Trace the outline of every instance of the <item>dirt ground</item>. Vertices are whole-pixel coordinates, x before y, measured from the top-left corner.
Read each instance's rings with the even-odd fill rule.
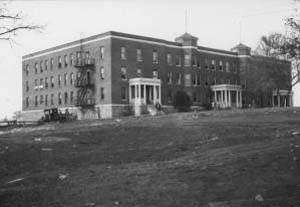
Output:
[[[67,207],[99,206],[108,207],[116,206],[129,207],[188,207],[192,206],[207,207],[243,207],[264,206],[281,207],[300,206],[300,108],[291,109],[270,109],[227,111],[197,112],[138,118],[130,117],[110,120],[94,121],[78,121],[61,125],[53,123],[31,128],[17,129],[0,132],[0,207],[23,207],[46,206],[56,207],[60,206]]]

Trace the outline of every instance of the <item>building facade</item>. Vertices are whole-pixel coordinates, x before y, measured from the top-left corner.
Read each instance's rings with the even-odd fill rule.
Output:
[[[34,119],[41,118],[44,109],[57,107],[62,110],[66,109],[77,114],[78,118],[107,118],[134,113],[139,116],[145,106],[159,103],[162,107],[171,108],[174,95],[177,91],[185,91],[189,96],[194,106],[201,106],[210,98],[215,107],[226,108],[241,107],[251,101],[243,95],[247,88],[243,83],[250,84],[248,73],[257,66],[262,69],[260,63],[253,64],[254,57],[250,55],[250,50],[241,45],[234,48],[230,51],[208,48],[197,45],[197,38],[187,33],[177,38],[174,42],[153,38],[111,31],[27,55],[23,56],[23,111],[24,119]],[[286,62],[280,61],[275,63],[285,70],[289,70],[290,64]],[[288,90],[288,83],[279,90]],[[209,90],[212,90],[212,97],[207,96]]]

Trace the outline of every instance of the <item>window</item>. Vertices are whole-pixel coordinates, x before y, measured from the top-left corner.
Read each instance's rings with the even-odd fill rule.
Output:
[[[238,71],[238,69],[237,64],[234,64],[234,72],[237,73]]]
[[[58,75],[58,87],[62,86],[61,85],[61,75]]]
[[[35,88],[34,86],[35,90],[38,90],[39,86],[38,85],[38,81],[39,80],[35,79]]]
[[[50,94],[52,95],[49,97],[51,97],[50,101],[51,105],[54,105],[54,94]]]
[[[54,78],[55,77],[51,76],[50,80],[51,84],[50,82],[51,85],[51,88],[54,88]]]
[[[27,77],[29,74],[29,64],[27,64],[25,68],[25,73]]]
[[[68,93],[66,91],[64,94],[64,103],[67,104],[68,102]]]
[[[48,60],[45,60],[44,65],[45,71],[49,70],[48,69]]]
[[[207,87],[210,83],[210,79],[209,76],[206,76],[206,80],[205,84]]]
[[[43,73],[43,61],[40,61],[40,73]]]
[[[219,70],[222,71],[223,69],[223,61],[219,61]]]
[[[125,67],[122,67],[121,70],[121,79],[125,80],[126,79],[126,75],[127,71]]]
[[[30,91],[29,90],[29,83],[30,82],[26,81],[26,84],[25,89],[26,87],[26,92]]]
[[[90,58],[90,52],[88,51],[86,52],[85,53],[85,58],[88,59]]]
[[[64,76],[64,86],[68,85],[67,84],[67,73],[65,73]]]
[[[45,106],[48,106],[48,95],[46,93],[45,98]]]
[[[193,66],[197,66],[197,57],[198,56],[194,55],[192,57],[192,64]]]
[[[142,62],[143,61],[142,56],[142,50],[141,49],[137,49],[137,61]]]
[[[35,63],[35,67],[34,65],[35,70],[35,74],[39,73],[38,72],[38,63]]]
[[[38,105],[38,96],[35,96],[35,107],[39,106]]]
[[[68,56],[66,54],[64,57],[64,67],[67,67],[68,65]]]
[[[215,60],[211,60],[210,70],[211,69],[213,69],[214,71],[215,67]]]
[[[197,60],[197,67],[200,69],[201,68],[200,59],[199,57]]]
[[[76,56],[77,62],[79,62],[81,58],[81,52],[77,52],[76,54],[77,58]]]
[[[227,84],[231,84],[231,80],[229,79],[227,79]]]
[[[43,97],[43,95],[40,95],[40,104],[41,106],[44,102]]]
[[[190,66],[190,60],[191,62],[190,58],[190,55],[189,54],[185,54],[184,57],[184,66]]]
[[[104,73],[104,68],[102,66],[100,69],[100,79],[102,79],[103,80],[105,76]]]
[[[62,99],[60,91],[58,94],[58,105],[61,105],[62,103]]]
[[[153,55],[152,60],[153,58],[153,63],[157,64],[158,62],[158,53],[155,49],[153,52]]]
[[[50,69],[53,70],[54,60],[52,57],[50,60]]]
[[[45,89],[48,89],[48,77],[45,77]]]
[[[126,100],[126,89],[127,88],[123,87],[121,89],[121,98],[122,100]]]
[[[72,104],[74,101],[74,92],[72,90],[70,93],[70,103]]]
[[[60,55],[58,58],[58,68],[61,68],[62,66],[62,60]]]
[[[169,52],[167,55],[167,63],[170,67],[172,64],[172,56]]]
[[[217,78],[216,77],[214,78],[213,79],[212,85],[216,85],[217,83]]]
[[[225,64],[225,68],[226,72],[230,72],[230,69],[229,62],[226,62]]]
[[[177,79],[176,83],[179,85],[181,85],[181,80],[182,78],[181,73],[178,73]]]
[[[104,47],[102,45],[100,48],[100,58],[101,60],[104,59]]]
[[[121,47],[121,59],[126,59],[127,58],[126,49],[125,47]]]
[[[181,66],[181,56],[180,55],[176,55],[176,66]]]
[[[27,109],[29,106],[29,97],[26,97],[25,101],[25,105]]]
[[[74,65],[74,54],[72,52],[70,55],[70,64],[71,66]]]
[[[172,84],[172,74],[170,71],[167,75],[167,82],[168,84]]]
[[[205,67],[204,65],[205,69],[209,69],[209,63],[208,59],[205,59]]]
[[[137,75],[136,73],[137,77],[141,77],[142,75],[142,69],[140,68],[137,69]]]
[[[73,85],[74,79],[74,74],[75,73],[71,72],[70,77],[70,85]]]
[[[185,74],[185,86],[187,87],[191,87],[191,74]]]
[[[40,80],[40,85],[39,86],[40,90],[43,90],[44,85],[43,87],[44,81],[42,77]]]
[[[246,80],[242,80],[241,83],[242,81],[242,89],[246,89],[247,88],[247,84]]]
[[[77,82],[79,81],[81,74],[80,70],[79,72],[78,70],[76,78]]]
[[[192,82],[193,86],[196,86],[197,84],[197,74],[194,74],[192,77]]]
[[[104,100],[105,96],[104,92],[104,88],[102,86],[100,89],[100,99],[103,100]]]
[[[153,78],[158,78],[158,73],[157,69],[153,69],[152,72]]]
[[[196,79],[197,85],[201,85],[201,78],[200,74],[197,74]]]

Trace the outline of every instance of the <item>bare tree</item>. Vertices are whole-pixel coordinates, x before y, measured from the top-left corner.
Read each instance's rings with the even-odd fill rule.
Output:
[[[281,59],[285,59],[285,48],[284,46],[287,40],[287,38],[283,35],[279,33],[273,33],[268,36],[262,36],[258,45],[255,52],[256,54],[261,55],[268,56]]]
[[[25,16],[21,13],[23,12],[18,12],[14,13],[9,11],[7,3],[1,3],[0,6],[0,40],[7,41],[11,42],[10,43],[14,42],[14,39],[19,32],[24,31],[28,31],[33,30],[42,29],[42,27],[43,26],[25,22]]]

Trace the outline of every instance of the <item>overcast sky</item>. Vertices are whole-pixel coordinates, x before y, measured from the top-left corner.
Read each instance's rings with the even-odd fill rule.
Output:
[[[29,1],[14,1],[9,4],[10,9],[16,11],[22,10],[27,17],[27,22],[33,22],[46,26],[42,32],[32,32],[20,33],[16,40],[19,44],[12,47],[6,42],[0,40],[0,68],[1,72],[0,79],[0,119],[14,111],[21,110],[22,96],[21,76],[22,72],[21,63],[23,55],[50,47],[111,30],[171,40],[185,32],[185,9],[187,13],[187,31],[193,35],[199,38],[198,45],[228,50],[241,41],[251,47],[255,48],[261,36],[276,32],[285,32],[284,19],[291,15],[295,6],[293,0],[190,0],[91,0],[63,0],[42,1],[33,0]]]

